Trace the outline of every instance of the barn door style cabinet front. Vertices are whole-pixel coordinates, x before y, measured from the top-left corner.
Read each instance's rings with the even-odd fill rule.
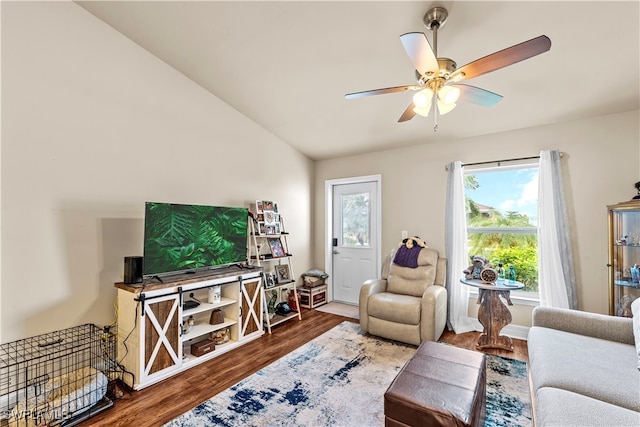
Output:
[[[257,333],[261,335],[263,330],[262,326],[263,320],[262,302],[264,297],[263,292],[262,282],[259,277],[242,281],[241,286],[241,292],[240,299],[241,303],[240,320],[240,332],[242,337],[252,336]]]
[[[631,302],[640,296],[640,199],[608,206],[609,246],[609,315],[632,317],[630,308]]]
[[[140,353],[141,363],[143,369],[142,376],[146,378],[153,378],[156,374],[166,370],[170,371],[180,367],[182,358],[179,330],[179,300],[178,295],[170,295],[143,302],[143,315],[141,325],[144,332],[140,335],[144,343]]]
[[[162,283],[148,283],[143,286],[120,283],[115,284],[118,289],[118,356],[128,373],[122,379],[134,389],[141,389],[240,346],[264,334],[262,326],[262,277],[260,268],[230,267],[218,270],[164,277]]]

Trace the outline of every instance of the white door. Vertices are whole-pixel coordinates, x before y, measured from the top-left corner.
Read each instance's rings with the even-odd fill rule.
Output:
[[[360,289],[364,281],[379,277],[379,235],[380,231],[379,216],[379,180],[333,185],[332,210],[332,234],[330,242],[331,246],[332,268],[332,288],[333,300],[350,304],[358,304]]]

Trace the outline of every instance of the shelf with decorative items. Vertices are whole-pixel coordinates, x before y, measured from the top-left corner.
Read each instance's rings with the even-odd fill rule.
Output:
[[[181,336],[183,347],[183,365],[197,362],[204,353],[201,349],[206,346],[207,352],[221,350],[221,345],[231,342],[231,328],[238,324],[235,314],[238,309],[238,299],[237,290],[227,285],[220,285],[205,288],[201,288],[189,293],[189,299],[184,302],[194,301],[199,304],[193,308],[182,310]],[[224,331],[229,339],[224,343],[214,338],[213,333],[220,330]],[[238,340],[234,340],[230,343],[233,344]],[[208,302],[203,302],[206,297]]]
[[[255,204],[251,203],[249,224],[248,261],[251,265],[263,268],[264,320],[265,327],[270,334],[272,327],[284,322],[296,318],[301,321],[299,293],[296,287],[296,282],[292,267],[291,259],[292,255],[289,251],[288,239],[289,235],[285,228],[283,216],[280,214],[277,202],[258,200]]]
[[[640,297],[640,199],[634,199],[630,201],[608,206],[608,222],[609,256],[608,262],[609,272],[609,315],[632,317],[630,306],[635,299]]]

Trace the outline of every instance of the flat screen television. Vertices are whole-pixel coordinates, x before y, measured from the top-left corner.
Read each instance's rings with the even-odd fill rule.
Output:
[[[148,277],[167,275],[188,272],[246,262],[248,208],[178,204],[154,202],[146,202],[145,207],[144,233],[143,276]]]

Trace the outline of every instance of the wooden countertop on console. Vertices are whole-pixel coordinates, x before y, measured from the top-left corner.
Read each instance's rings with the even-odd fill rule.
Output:
[[[146,291],[158,290],[171,287],[175,287],[221,277],[246,274],[252,272],[261,272],[263,267],[253,266],[232,266],[209,270],[203,270],[192,273],[183,273],[161,277],[162,283],[154,278],[145,278],[143,283],[130,284],[126,284],[122,282],[118,282],[113,285],[117,288],[136,294]]]

